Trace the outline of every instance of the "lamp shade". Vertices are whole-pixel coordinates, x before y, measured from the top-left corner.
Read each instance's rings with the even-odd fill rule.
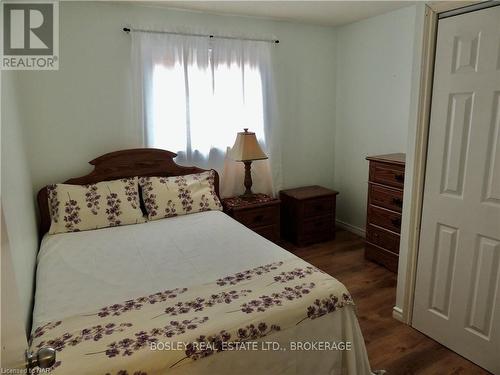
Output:
[[[268,159],[267,155],[263,152],[257,140],[254,132],[249,132],[245,127],[244,132],[239,132],[230,153],[231,158],[236,161],[246,161]]]

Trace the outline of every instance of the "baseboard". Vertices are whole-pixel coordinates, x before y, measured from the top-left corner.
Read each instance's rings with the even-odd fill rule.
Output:
[[[401,322],[405,323],[403,316],[403,311],[399,306],[395,306],[394,305],[392,314],[393,318]]]
[[[365,229],[349,224],[339,220],[336,220],[336,224],[338,227],[350,232],[351,232],[364,238],[366,237],[366,233]]]

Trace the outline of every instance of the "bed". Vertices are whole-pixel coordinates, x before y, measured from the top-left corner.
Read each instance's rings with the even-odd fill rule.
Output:
[[[57,349],[57,362],[51,370],[53,374],[112,374],[129,375],[176,374],[371,374],[364,343],[355,314],[355,306],[346,288],[332,277],[248,229],[220,211],[208,211],[144,223],[81,232],[44,235],[38,255],[36,289],[31,346],[33,350],[49,345]],[[70,184],[86,184],[132,176],[168,176],[185,175],[202,171],[198,168],[178,166],[173,160],[175,154],[164,150],[136,149],[106,154],[92,161],[95,170],[88,175],[66,181]],[[39,192],[41,233],[46,233],[50,224],[46,188]]]

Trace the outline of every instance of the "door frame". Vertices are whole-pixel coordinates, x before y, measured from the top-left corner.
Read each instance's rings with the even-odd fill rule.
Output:
[[[413,309],[417,270],[418,251],[419,247],[425,177],[427,157],[427,148],[430,120],[434,65],[439,14],[446,12],[457,11],[461,8],[465,8],[459,14],[474,10],[474,8],[481,7],[490,2],[478,1],[436,1],[426,3],[425,6],[421,44],[420,67],[418,82],[418,92],[416,110],[416,126],[414,138],[413,167],[412,167],[410,181],[411,196],[405,209],[407,213],[406,235],[407,239],[406,264],[400,263],[399,267],[404,269],[403,278],[397,282],[403,282],[402,300],[400,306],[394,306],[393,317],[409,325],[412,325]]]

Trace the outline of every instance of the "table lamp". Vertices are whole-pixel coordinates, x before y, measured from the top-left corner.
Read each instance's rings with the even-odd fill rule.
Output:
[[[239,197],[244,198],[253,198],[252,188],[251,165],[252,161],[257,160],[262,160],[268,158],[261,148],[257,140],[254,132],[249,132],[247,127],[243,132],[238,132],[237,137],[231,151],[230,155],[233,160],[243,162],[245,166],[245,175],[244,179],[245,193]]]

